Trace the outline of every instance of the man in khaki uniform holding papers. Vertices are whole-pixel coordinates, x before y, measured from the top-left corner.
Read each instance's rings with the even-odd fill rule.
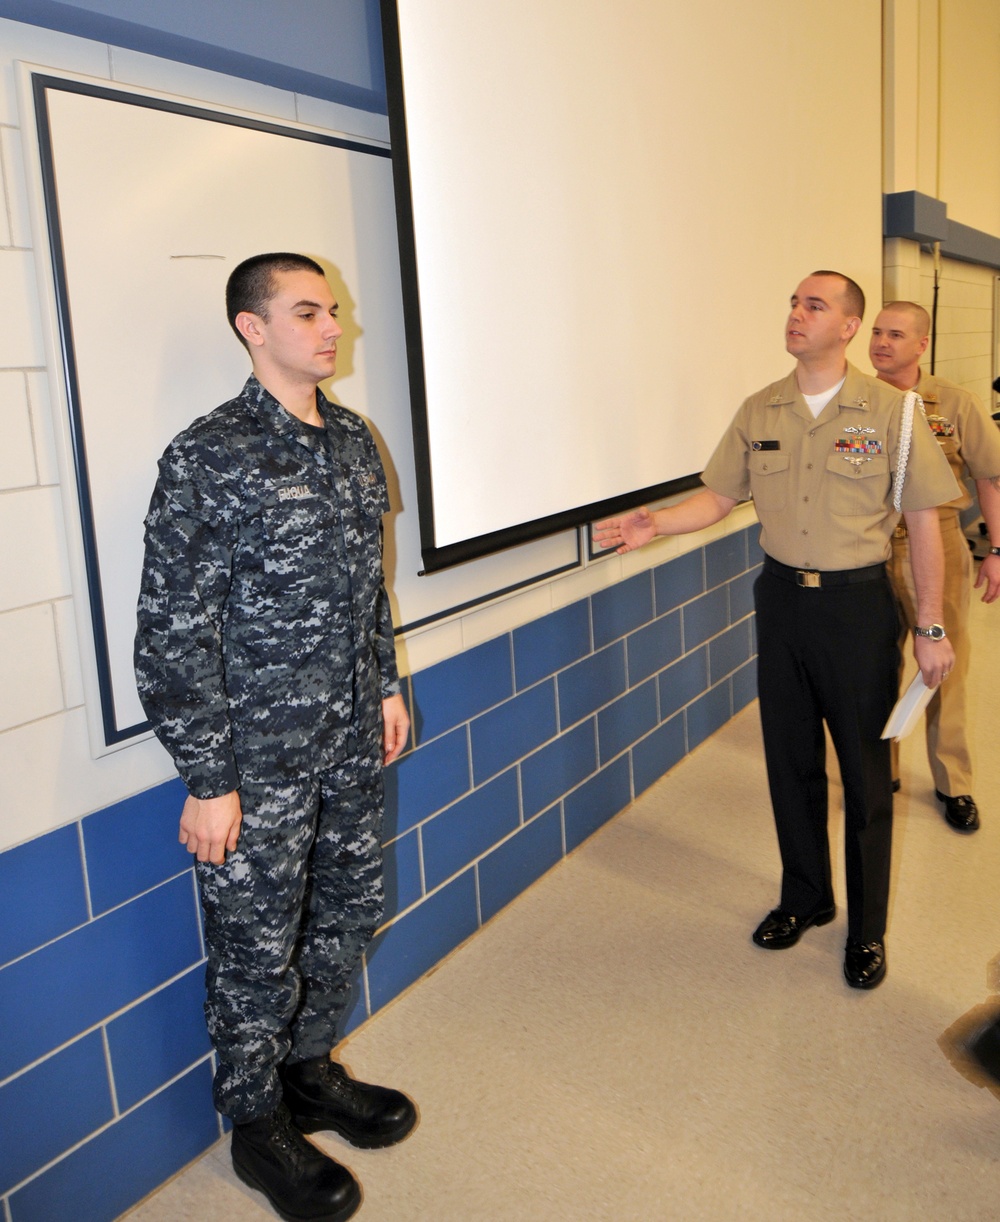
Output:
[[[889,744],[879,736],[896,699],[898,676],[897,610],[885,568],[895,522],[894,487],[911,534],[920,625],[928,633],[915,644],[918,663],[929,686],[938,684],[951,668],[954,651],[940,627],[943,561],[936,506],[956,496],[955,480],[918,410],[907,428],[902,395],[846,363],[846,348],[861,325],[865,299],[858,285],[838,272],[820,271],[808,276],[794,291],[785,333],[786,349],[796,360],[795,371],[744,401],[703,473],[704,489],[679,504],[652,512],[644,508],[596,526],[595,540],[624,554],[660,535],[698,531],[724,518],[739,502],[753,496],[760,521],[765,568],[755,584],[758,643],[758,687],[769,783],[783,868],[780,904],[754,930],[754,943],[769,950],[791,947],[809,926],[828,923],[835,915],[828,839],[824,720],[831,731],[844,786],[848,926],[843,975],[851,987],[872,988],[886,973],[884,939],[889,883],[892,802]]]
[[[928,422],[960,485],[960,497],[938,508],[945,556],[944,615],[955,652],[955,663],[947,685],[942,686],[929,703],[926,716],[926,746],[938,799],[944,803],[944,819],[958,832],[971,833],[979,828],[979,813],[972,795],[972,761],[966,733],[966,684],[971,648],[967,630],[972,586],[972,559],[960,524],[960,512],[972,503],[963,481],[968,473],[976,482],[981,511],[990,535],[991,551],[983,560],[974,588],[984,587],[983,602],[994,602],[1000,593],[1000,431],[976,397],[958,385],[920,370],[920,360],[928,345],[930,319],[925,309],[914,302],[900,301],[886,304],[873,325],[869,354],[879,379],[902,391],[914,389],[921,396]],[[890,576],[903,613],[902,640],[916,624],[915,592],[909,557],[909,541],[905,524],[900,522],[893,537]],[[898,778],[898,751],[893,749],[894,777]]]

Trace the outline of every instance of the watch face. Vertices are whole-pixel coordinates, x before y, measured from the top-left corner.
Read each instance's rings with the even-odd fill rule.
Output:
[[[944,628],[940,625],[936,624],[932,624],[925,628],[916,628],[916,634],[936,640],[944,639],[946,635]]]

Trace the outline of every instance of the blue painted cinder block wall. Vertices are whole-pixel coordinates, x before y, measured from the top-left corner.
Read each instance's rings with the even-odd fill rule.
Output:
[[[754,526],[711,543],[413,675],[405,682],[415,730],[409,751],[388,772],[386,840],[387,922],[368,952],[345,1033],[412,984],[755,697],[752,585],[761,559]],[[174,780],[0,855],[0,1216],[12,1222],[109,1222],[219,1139],[223,1130],[211,1104],[212,1058],[202,1016],[204,950],[191,860],[175,839],[184,787]]]

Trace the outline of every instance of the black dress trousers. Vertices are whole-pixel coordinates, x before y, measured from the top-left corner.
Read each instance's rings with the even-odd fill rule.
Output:
[[[758,643],[758,691],[770,791],[783,869],[780,907],[802,917],[834,903],[828,833],[828,787],[824,722],[829,728],[838,759],[845,796],[845,860],[848,909],[848,937],[866,943],[882,939],[885,931],[890,872],[892,805],[890,743],[879,736],[897,697],[899,660],[897,607],[886,575],[859,583],[816,588],[801,587],[765,569],[754,584]]]

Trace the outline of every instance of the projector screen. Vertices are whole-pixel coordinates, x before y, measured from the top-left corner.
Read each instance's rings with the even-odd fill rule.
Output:
[[[789,297],[801,277],[818,268],[842,269],[876,299],[881,285],[881,16],[870,0],[779,7],[661,0],[381,0],[424,564],[432,570],[693,485],[742,397],[788,371],[781,330]]]

